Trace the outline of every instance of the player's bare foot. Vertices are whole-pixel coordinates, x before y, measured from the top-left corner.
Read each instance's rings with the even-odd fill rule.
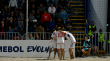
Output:
[[[47,59],[50,59],[50,57],[47,57]]]
[[[74,57],[75,56],[71,55],[71,59],[74,59]]]
[[[56,59],[55,56],[54,59]]]

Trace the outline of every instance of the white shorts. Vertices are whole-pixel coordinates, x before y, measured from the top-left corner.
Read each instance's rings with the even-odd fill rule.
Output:
[[[57,42],[51,42],[49,45],[50,48],[57,48]]]
[[[70,46],[70,48],[74,49],[75,47],[75,43],[71,43]]]
[[[57,44],[57,49],[64,49],[64,44]]]

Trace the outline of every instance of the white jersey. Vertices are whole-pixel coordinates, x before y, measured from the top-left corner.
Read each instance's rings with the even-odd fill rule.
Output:
[[[57,36],[57,35],[52,33],[51,38],[52,36],[52,41],[51,39],[50,43],[56,43],[58,41],[53,39],[58,37]]]
[[[76,43],[76,42],[75,38],[71,33],[64,31],[66,35],[65,35],[67,39],[71,41],[71,43]]]
[[[65,43],[64,38],[64,34],[58,31],[55,32],[55,33],[57,36],[57,44],[64,44]]]

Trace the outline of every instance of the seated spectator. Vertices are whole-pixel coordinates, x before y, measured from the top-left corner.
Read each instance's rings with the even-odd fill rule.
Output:
[[[56,29],[56,25],[54,21],[53,22],[51,17],[49,22],[47,22],[47,32],[51,32],[55,30]]]
[[[6,36],[5,32],[7,31],[6,27],[7,28],[5,23],[3,22],[5,21],[1,21],[0,28],[0,32],[3,32],[1,33],[0,34],[0,39],[3,40],[5,39],[5,34]]]
[[[20,13],[19,11],[19,15],[17,19],[21,21],[25,20],[24,19],[24,16],[21,11]]]
[[[72,27],[72,23],[68,17],[66,24],[67,31],[71,32]]]
[[[4,14],[7,16],[10,14],[9,11],[8,5],[7,4],[4,8]]]
[[[48,28],[47,27],[47,23],[51,17],[50,14],[49,15],[45,9],[44,14],[42,14],[41,23],[42,21],[44,29]]]
[[[36,6],[36,1],[35,0],[31,0],[30,6],[31,4],[31,6],[34,5]]]
[[[66,25],[67,13],[64,9],[63,7],[58,15],[59,19],[60,17],[63,23],[64,23],[64,27],[66,27]]]
[[[17,17],[16,16],[14,12],[15,11],[11,11],[11,12],[9,16],[13,18],[13,19]]]
[[[65,7],[65,9],[68,15],[68,18],[71,14],[72,16],[71,12],[72,14],[72,8],[68,2],[66,9]]]
[[[58,7],[56,9],[56,14],[58,14],[60,12],[62,7],[61,4],[58,4]]]
[[[25,1],[26,0],[18,0],[18,4],[17,2],[18,6],[18,8],[21,9],[23,9],[23,5]]]
[[[99,50],[103,50],[104,48],[103,49],[103,44],[105,40],[104,39],[104,34],[102,33],[102,29],[99,30],[98,38],[99,46],[98,45],[99,49]]]
[[[90,43],[90,39],[87,38],[89,37],[85,37],[85,41],[83,43],[83,49],[80,51],[88,56],[90,54],[91,48]],[[88,51],[87,53],[85,52]]]
[[[4,14],[3,6],[0,4],[0,19],[4,18],[2,16],[2,14]]]
[[[37,0],[37,4],[36,2],[37,6],[41,4],[43,4],[44,8],[45,6],[46,8],[47,4],[46,0]]]
[[[10,8],[9,12],[15,10],[16,13],[17,11],[17,7],[18,9],[17,2],[16,0],[10,0],[9,3],[9,8]]]
[[[34,14],[31,12],[29,18],[31,23],[32,22],[34,22],[32,21],[36,18],[32,15]]]
[[[23,21],[18,20],[18,31],[22,31],[23,29]]]
[[[60,3],[62,7],[65,7],[67,2],[64,0],[59,0],[59,5]]]
[[[33,4],[31,8],[29,9],[29,13],[31,13],[32,12],[34,16],[35,14],[37,9],[36,8],[34,4]]]
[[[7,32],[8,32],[7,35],[8,35],[8,39],[11,40],[13,39],[11,38],[15,35],[11,32],[14,32],[14,28],[13,30],[10,25],[9,28]]]
[[[14,29],[15,28],[15,24],[12,17],[10,17],[10,21],[8,22],[8,26],[12,26],[10,27]]]
[[[35,32],[37,27],[39,26],[39,24],[36,19],[35,23],[34,21],[31,28],[30,27],[31,31],[29,32]]]
[[[20,30],[20,33],[23,29],[23,21],[20,21],[18,18],[17,24],[15,28],[15,31],[19,32]]]
[[[57,20],[58,19],[58,15],[61,10],[62,6],[61,8],[61,4],[58,4],[58,7],[56,9],[55,20]],[[57,21],[55,21],[55,22],[56,22]]]
[[[36,36],[39,35],[41,39],[45,40],[44,39],[44,29],[40,24],[36,29],[36,31],[34,31],[39,33],[36,33]]]
[[[40,7],[38,9],[40,10],[41,14],[43,14],[45,10],[45,6],[44,8],[43,4],[40,4]]]
[[[63,28],[64,26],[63,21],[62,23],[61,18],[59,18],[57,24],[56,22],[56,26],[57,30],[59,26],[60,27]]]
[[[38,9],[37,12],[35,15],[35,19],[37,19],[37,22],[40,23],[41,23],[41,17],[42,15]]]
[[[8,5],[6,6],[8,6],[9,4],[9,0],[2,0],[2,3],[0,3],[4,6]]]
[[[51,6],[50,5],[50,4],[54,4],[56,2],[53,0],[47,0],[47,7]]]
[[[1,4],[0,7],[0,14],[1,18],[5,18],[5,13],[4,8]]]
[[[6,18],[6,22],[9,23],[10,19],[8,15]]]
[[[40,39],[39,35],[36,35],[35,40],[40,40]]]
[[[51,15],[52,19],[55,19],[55,15],[56,9],[53,5],[52,3],[51,5],[48,9],[49,14]]]
[[[28,40],[35,40],[31,33],[30,32]]]

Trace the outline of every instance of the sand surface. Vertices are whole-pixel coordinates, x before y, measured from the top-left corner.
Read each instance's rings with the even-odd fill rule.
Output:
[[[21,58],[17,57],[0,57],[0,61],[110,61],[110,56],[106,56],[106,58],[102,57],[96,57],[98,56],[94,57],[84,57],[76,58],[72,60],[68,59],[70,58],[65,58],[65,60],[61,60],[50,58],[49,60],[46,58],[29,58],[21,57],[23,58],[19,57]]]

